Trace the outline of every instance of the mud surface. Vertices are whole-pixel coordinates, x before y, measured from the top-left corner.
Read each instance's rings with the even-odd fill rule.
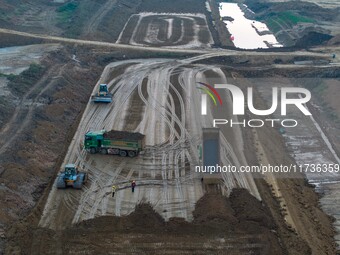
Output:
[[[334,231],[331,225],[332,221],[319,207],[319,198],[312,187],[303,179],[276,179],[268,174],[264,179],[242,174],[223,174],[217,183],[208,186],[200,181],[203,176],[192,171],[199,162],[198,148],[202,127],[211,126],[211,116],[229,118],[231,113],[212,107],[210,118],[202,118],[199,105],[200,95],[195,82],[222,83],[266,75],[271,78],[304,77],[338,77],[337,57],[333,63],[313,61],[328,59],[333,49],[321,49],[325,54],[303,51],[282,53],[218,51],[189,57],[185,52],[144,53],[139,49],[120,51],[100,45],[91,44],[93,48],[68,44],[48,54],[42,61],[45,71],[14,107],[12,119],[1,127],[0,168],[0,254],[6,248],[6,254],[184,254],[287,254],[306,255],[335,254]],[[15,5],[9,1],[2,1],[1,10],[11,10],[15,13],[0,22],[1,26],[33,32],[115,42],[122,31],[125,40],[153,46],[188,46],[193,39],[207,45],[213,37],[217,43],[212,20],[219,20],[218,14],[212,19],[204,1],[137,1],[95,1],[83,0],[69,18],[60,23],[57,10],[63,4],[52,4],[47,8],[31,3],[22,19],[17,17]],[[234,128],[222,128],[221,158],[222,164],[289,164],[295,161],[283,138],[274,127],[257,130]],[[146,148],[144,156],[132,159],[105,155],[89,155],[82,149],[83,135],[89,130],[98,130],[103,128],[136,132],[146,135]],[[89,174],[89,181],[82,190],[56,190],[55,177],[64,164],[74,162]],[[87,102],[100,83],[107,83],[114,99],[111,105],[95,105]],[[41,39],[23,40],[22,36],[7,35],[0,40],[1,45],[39,43]],[[141,22],[134,36],[132,29],[140,16],[132,15],[145,12],[157,13]],[[260,87],[254,85],[257,94],[256,103],[266,108],[267,98],[261,92]],[[170,33],[170,24],[186,29],[185,34]],[[224,102],[231,107],[231,96],[221,92]],[[312,61],[313,66],[295,65],[294,61]],[[338,91],[333,83],[326,88],[334,94]],[[137,180],[135,193],[130,189],[131,180]],[[118,186],[113,199],[111,193],[112,183]],[[193,17],[178,13],[201,13]],[[80,45],[87,41],[71,41]],[[337,108],[334,97],[331,106]],[[45,30],[38,30],[45,23]],[[208,27],[212,35],[207,37]],[[167,29],[158,29],[167,24]],[[182,37],[176,45],[176,39]]]
[[[88,73],[88,66],[81,66],[72,61],[69,50],[60,50],[45,57],[42,62],[47,70],[31,90],[24,94],[19,103],[13,111],[12,119],[1,127],[1,135],[8,138],[1,139],[1,163],[0,180],[1,184],[0,195],[1,205],[0,220],[2,224],[6,225],[28,215],[48,185],[50,180],[59,169],[59,160],[67,146],[74,126],[86,100],[80,98],[87,98],[91,90],[91,81],[94,77],[95,66],[92,73]]]
[[[213,42],[207,23],[205,16],[201,14],[181,14],[171,13],[167,14],[147,13],[143,13],[131,16],[119,37],[118,43],[137,45],[145,45],[162,47],[166,46],[175,47],[209,47]]]
[[[167,222],[147,204],[138,205],[133,213],[123,217],[112,217],[108,216],[86,221],[68,228],[61,232],[43,229],[28,230],[33,244],[29,249],[21,250],[23,254],[72,254],[76,253],[95,254],[122,254],[126,253],[133,254],[212,254],[218,252],[228,252],[228,254],[247,254],[251,253],[264,254],[285,254],[285,248],[281,246],[278,237],[275,232],[276,227],[270,219],[268,208],[263,205],[245,190],[234,190],[230,199],[217,194],[207,194],[199,200],[196,206],[193,223],[188,223],[179,218],[172,218]],[[26,239],[23,232],[18,232],[17,240]],[[251,218],[246,206],[251,206],[253,212]],[[238,196],[242,196],[242,204],[238,200]],[[18,246],[16,252],[20,251]]]
[[[157,168],[150,169],[150,164],[143,170],[135,168],[133,161],[126,162],[119,157],[99,155],[92,158],[89,164],[96,167],[91,169],[90,181],[84,192],[68,190],[50,195],[53,199],[48,202],[48,189],[38,205],[26,219],[10,228],[6,235],[8,242],[7,250],[9,254],[25,251],[29,254],[37,251],[48,252],[51,247],[63,254],[73,254],[75,250],[97,252],[101,249],[135,252],[151,254],[160,242],[164,245],[164,251],[184,251],[213,253],[221,249],[228,250],[232,254],[245,254],[250,251],[268,254],[274,250],[276,254],[315,254],[330,254],[335,249],[331,238],[333,233],[330,229],[330,220],[320,210],[317,203],[318,198],[310,187],[303,181],[281,180],[277,184],[281,190],[287,190],[283,193],[286,206],[295,223],[294,228],[285,222],[285,212],[274,192],[264,181],[256,181],[256,185],[263,204],[244,190],[234,190],[228,200],[219,194],[221,188],[207,189],[201,186],[200,179],[194,180],[196,190],[205,189],[209,194],[202,198],[185,193],[194,202],[191,207],[187,207],[186,203],[160,206],[156,204],[161,197],[140,195],[140,199],[132,199],[128,180],[137,179],[137,194],[149,194],[158,190],[161,184],[154,181],[163,177],[157,173]],[[125,75],[131,78],[131,73],[135,74],[140,66],[136,65],[140,60],[135,60],[130,63],[123,63],[122,67],[109,72],[101,78],[111,86],[110,90],[117,98],[121,97],[119,90],[127,86]],[[258,135],[267,155],[275,163],[290,162],[283,142],[279,147],[271,141],[281,141],[275,130],[264,130]],[[132,101],[126,103],[135,113],[125,114],[132,126],[136,128],[140,124],[132,122],[142,118],[128,118],[132,114],[139,117],[141,106],[140,95],[152,101],[155,95],[151,86],[153,77],[149,72],[148,79],[142,79],[138,93],[129,94]],[[176,98],[176,104],[168,106],[178,119],[183,119],[185,111],[173,106],[181,104],[181,97],[185,96],[185,85],[178,81],[178,68],[174,68],[175,76],[171,80],[174,85],[171,95]],[[253,135],[247,131],[242,133],[247,145],[245,153],[248,163],[257,164],[258,156],[254,158]],[[173,131],[174,142],[184,134],[181,125],[178,120],[174,130],[165,132],[167,138]],[[109,198],[112,182],[110,178],[115,178],[120,183],[116,194],[116,202]],[[221,74],[217,69],[203,71],[206,80],[216,79]],[[248,72],[227,69],[223,72],[228,76],[236,77]],[[135,205],[149,201],[156,210],[143,206],[133,213]],[[165,167],[170,170],[166,177],[168,181],[172,179],[171,168],[166,162],[158,164],[160,169]],[[169,148],[160,146],[155,152],[149,147],[149,155],[156,155]],[[184,178],[188,173],[185,167],[184,172],[180,172],[182,187],[188,188]],[[48,214],[40,221],[46,200]],[[174,189],[170,194],[170,199],[176,199],[178,190]],[[278,75],[282,71],[274,70],[265,72]],[[150,140],[150,133],[146,144],[152,145],[156,140]],[[72,204],[80,200],[80,207],[75,208]],[[198,68],[193,66],[182,71],[186,72]],[[125,79],[124,86],[118,86],[121,79]],[[193,223],[189,223],[178,217],[190,219]],[[122,217],[103,216],[99,215],[121,215]],[[54,112],[59,107],[55,106],[49,109]],[[83,60],[80,48],[78,58]],[[80,224],[70,227],[72,221]],[[172,189],[172,183],[168,183],[168,190]],[[40,226],[48,226],[49,229],[38,227],[39,220]],[[95,124],[102,128],[97,118]],[[59,208],[57,212],[53,208],[56,204]],[[100,169],[100,175],[93,174]],[[59,90],[56,95],[63,96]],[[101,182],[108,180],[107,185]],[[154,133],[160,132],[146,129]],[[70,243],[78,243],[71,247]],[[121,115],[126,111],[120,110]],[[148,162],[146,157],[143,164]],[[257,73],[252,70],[251,75]],[[68,93],[67,98],[72,94]]]

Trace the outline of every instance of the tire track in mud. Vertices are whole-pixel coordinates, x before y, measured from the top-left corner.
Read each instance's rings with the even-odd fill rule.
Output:
[[[185,128],[186,124],[185,122],[186,118],[185,113],[185,104],[183,98],[183,93],[179,83],[178,82],[174,85],[170,81],[170,87],[174,93],[174,96],[170,91],[169,96],[175,107],[174,108],[174,114],[180,121],[180,127],[179,125],[180,130],[179,133],[181,134],[180,139],[180,140],[182,144],[186,142],[186,137],[190,138]],[[180,174],[179,165],[178,167],[180,159],[182,159],[182,166],[183,168],[183,163],[185,159],[186,145],[182,150],[178,150],[174,156],[175,174],[177,193],[178,193],[180,202],[185,203],[185,197],[183,191],[182,186],[179,182],[181,176],[186,176]],[[187,212],[183,210],[183,218],[187,219],[188,217]]]
[[[97,212],[100,204],[102,205],[101,208],[102,212],[106,212],[106,206],[102,201],[106,198],[107,194],[110,194],[110,189],[122,169],[122,166],[118,166],[120,167],[115,168],[115,174],[111,176],[110,171],[102,171],[102,174],[97,178],[93,184],[95,188],[91,188],[90,193],[96,192],[96,197],[92,200],[94,201],[92,207],[88,210],[84,205],[84,204],[88,206],[91,204],[88,200],[90,199],[89,194],[85,194],[84,198],[80,203],[80,207],[77,212],[73,220],[74,223],[78,222],[81,214],[85,211],[85,216],[83,216],[83,219],[93,218]],[[133,90],[135,89],[131,89],[131,93],[127,93],[125,98],[121,98],[120,105],[117,105],[117,101],[114,96],[113,100],[115,101],[115,106],[114,110],[109,110],[105,115],[101,114],[96,114],[105,120],[109,120],[108,122],[104,123],[104,121],[95,121],[96,125],[95,126],[91,126],[90,130],[96,130],[101,129],[101,125],[99,123],[103,124],[104,128],[109,130],[115,125],[110,120],[114,120],[119,112],[123,104],[127,102],[131,95]],[[122,81],[117,83],[114,89],[117,91],[122,85]],[[101,184],[100,182],[101,178],[106,180],[105,184]],[[89,167],[91,173],[91,167]],[[111,84],[112,82],[108,83]]]
[[[169,13],[141,13],[132,15],[125,25],[116,43],[125,43],[138,46],[148,46],[167,47],[174,48],[178,47],[185,48],[200,47],[209,48],[213,41],[206,19],[205,15],[201,14],[193,14],[189,13],[185,14]]]
[[[150,195],[151,197],[152,192],[151,190]],[[155,164],[155,162],[152,163]],[[155,160],[155,159],[154,158],[154,160]]]
[[[75,162],[89,173],[89,181],[82,191],[57,191],[54,185],[51,191],[39,226],[54,228],[60,224],[63,228],[69,222],[75,223],[101,215],[124,215],[134,211],[135,205],[143,201],[149,201],[166,220],[172,217],[183,217],[188,220],[192,220],[192,213],[196,201],[203,195],[203,191],[200,176],[193,171],[194,166],[199,163],[197,147],[201,142],[201,130],[209,121],[200,115],[200,93],[196,88],[195,84],[199,74],[203,75],[204,71],[213,68],[209,66],[195,65],[184,66],[194,61],[206,58],[202,56],[183,61],[163,60],[139,60],[116,62],[107,66],[104,71],[94,90],[104,79],[109,85],[109,90],[114,92],[113,103],[109,105],[98,105],[89,103],[67,153],[64,163]],[[83,136],[87,131],[101,129],[109,129],[138,131],[145,134],[147,144],[144,155],[136,158],[121,158],[117,156],[90,155],[82,149]],[[237,178],[226,176],[224,180],[226,190],[239,186],[248,188],[253,186],[247,184],[247,179],[241,176]],[[222,143],[225,153],[226,163],[237,160],[230,144],[226,141]],[[131,64],[110,80],[106,78],[119,67]],[[132,178],[137,180],[137,187],[135,193],[130,192],[129,185]],[[118,186],[114,200],[110,198],[112,184]],[[69,220],[60,221],[64,216]]]
[[[125,162],[121,162],[118,167],[116,167],[114,172],[110,175],[110,171],[103,171],[101,174],[94,178],[93,182],[91,182],[91,186],[82,196],[77,212],[74,217],[72,222],[75,223],[79,222],[80,220],[94,218],[99,209],[101,209],[103,216],[106,211],[105,205],[100,208],[98,207],[108,195],[111,195],[111,189],[112,183],[116,180],[118,176],[121,172],[126,163]],[[85,216],[81,217],[84,212],[85,210]],[[105,180],[105,183],[102,181]]]

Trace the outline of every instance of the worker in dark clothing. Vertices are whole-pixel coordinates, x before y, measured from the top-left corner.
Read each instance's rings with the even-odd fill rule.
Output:
[[[133,193],[136,185],[136,182],[134,181],[132,181],[131,185],[132,191]]]
[[[116,189],[116,186],[113,185],[112,188],[112,197],[114,197]]]

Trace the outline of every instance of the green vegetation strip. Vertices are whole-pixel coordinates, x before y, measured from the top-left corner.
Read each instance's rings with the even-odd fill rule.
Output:
[[[268,16],[265,22],[267,24],[271,31],[275,32],[274,33],[278,32],[283,29],[289,29],[299,23],[315,23],[315,20],[294,13],[290,11],[284,11],[286,12],[274,13]]]
[[[74,13],[78,7],[79,3],[74,1],[72,1],[61,6],[56,10],[58,13],[58,23],[61,24],[70,23],[72,19],[72,17]]]
[[[316,22],[312,19],[302,16],[299,15],[289,11],[285,11],[285,12],[278,13],[278,17],[285,21],[289,21],[291,23],[295,25],[295,24],[302,23],[312,23]]]
[[[8,86],[12,93],[18,96],[23,96],[38,80],[42,77],[45,72],[46,68],[38,64],[31,64],[29,68],[21,73],[20,75],[6,75],[6,76],[9,81]]]

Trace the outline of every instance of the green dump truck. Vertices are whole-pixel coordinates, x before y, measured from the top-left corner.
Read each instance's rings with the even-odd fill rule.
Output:
[[[145,135],[140,133],[136,133],[124,131],[117,131],[113,130],[109,131],[103,130],[98,131],[90,131],[85,134],[84,147],[89,153],[93,154],[97,153],[106,154],[119,155],[123,157],[129,156],[130,157],[134,157],[138,155],[143,149],[145,144]]]

